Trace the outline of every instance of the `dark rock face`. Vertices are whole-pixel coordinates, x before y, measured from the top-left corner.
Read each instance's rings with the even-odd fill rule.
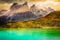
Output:
[[[16,13],[12,16],[8,17],[10,16],[2,16],[0,17],[0,21],[11,22],[23,21],[34,20],[38,18],[42,17],[42,15],[37,16],[31,12],[29,11],[26,12]]]
[[[7,21],[7,16],[1,16],[0,19],[0,26],[5,24]]]
[[[7,19],[6,20],[7,16],[1,16],[0,19],[0,21],[6,21]]]
[[[33,12],[28,11],[27,12],[17,13],[7,19],[10,21],[15,21],[13,22],[18,21],[22,21],[33,20],[37,18],[37,16],[32,13]]]

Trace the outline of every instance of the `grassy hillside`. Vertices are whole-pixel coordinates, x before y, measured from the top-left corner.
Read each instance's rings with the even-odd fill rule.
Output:
[[[11,27],[14,28],[19,28],[24,27],[28,28],[26,27],[32,28],[33,27],[34,28],[39,27],[37,28],[46,27],[60,27],[60,11],[56,11],[54,12],[53,12],[46,16],[45,17],[34,20],[24,21],[23,23],[23,21],[11,23],[2,22],[0,23],[0,27],[5,28],[3,27],[7,28],[5,27],[9,28]]]

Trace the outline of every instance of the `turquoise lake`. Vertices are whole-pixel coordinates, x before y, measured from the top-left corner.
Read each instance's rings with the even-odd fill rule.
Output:
[[[60,28],[18,28],[20,29],[14,28],[12,28],[8,29],[10,28],[6,28],[4,29],[0,29],[0,40],[60,40]]]

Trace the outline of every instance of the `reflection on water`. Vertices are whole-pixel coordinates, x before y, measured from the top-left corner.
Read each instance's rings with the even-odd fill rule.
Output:
[[[36,28],[22,28],[18,29],[0,29],[0,40],[60,40],[60,28],[42,28],[44,29]]]

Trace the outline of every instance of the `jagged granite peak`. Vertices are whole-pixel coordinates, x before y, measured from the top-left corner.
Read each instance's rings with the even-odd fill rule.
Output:
[[[17,3],[13,3],[10,8],[11,10],[15,10],[20,8],[22,5],[20,5]]]
[[[24,2],[23,4],[13,3],[10,8],[10,9],[14,8],[18,9],[18,8],[26,5],[27,6],[28,6],[28,2]]]
[[[28,2],[24,2],[23,5],[23,6],[26,5],[28,6]]]
[[[44,17],[52,12],[56,11],[54,9],[50,7],[43,9],[40,8],[40,11],[35,5],[34,3],[30,8],[30,11],[36,15],[38,16],[43,15],[40,17]]]
[[[34,3],[30,8],[30,11],[34,14],[39,17],[43,17],[42,13],[40,11],[35,5]]]

